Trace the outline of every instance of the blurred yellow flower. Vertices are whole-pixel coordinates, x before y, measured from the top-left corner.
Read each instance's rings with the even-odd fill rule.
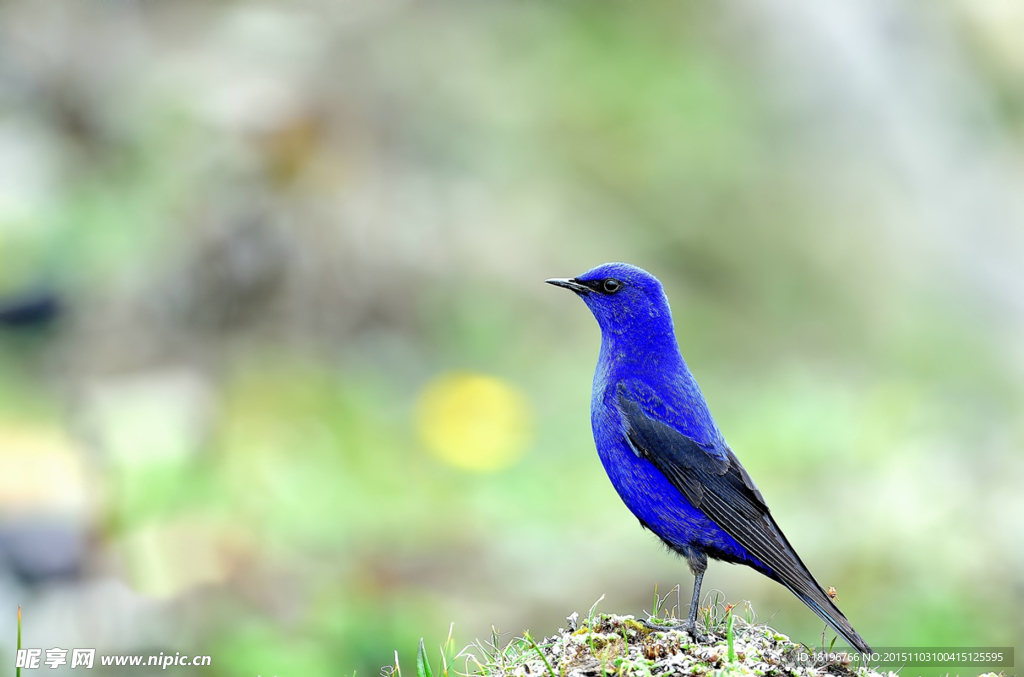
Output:
[[[530,433],[531,419],[529,403],[524,394],[512,384],[488,375],[468,373],[447,373],[426,384],[419,396],[417,410],[417,427],[420,438],[428,449],[439,458],[452,465],[463,469],[481,472],[490,472],[507,468],[520,458],[525,450]]]

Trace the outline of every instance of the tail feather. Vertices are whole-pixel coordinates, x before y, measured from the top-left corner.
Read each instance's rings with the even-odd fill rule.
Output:
[[[851,645],[860,652],[870,653],[871,649],[864,639],[857,633],[850,623],[834,603],[811,577],[810,580],[789,582],[779,579],[782,584],[786,587],[817,615],[831,627]]]

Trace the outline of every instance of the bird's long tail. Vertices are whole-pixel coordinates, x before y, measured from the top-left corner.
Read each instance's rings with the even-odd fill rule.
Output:
[[[870,653],[871,649],[864,639],[859,635],[839,609],[807,571],[807,578],[802,581],[787,581],[775,575],[776,580],[786,587],[817,615],[831,627],[851,645],[860,652]]]

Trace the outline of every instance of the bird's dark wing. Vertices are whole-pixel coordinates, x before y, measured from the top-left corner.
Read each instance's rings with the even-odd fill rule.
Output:
[[[657,467],[686,498],[749,552],[769,568],[773,576],[856,648],[863,651],[871,650],[812,576],[775,522],[761,494],[731,449],[725,447],[723,457],[712,455],[696,442],[669,425],[650,417],[637,402],[632,399],[624,385],[620,384],[617,391],[617,402],[626,424],[626,435],[633,448]]]

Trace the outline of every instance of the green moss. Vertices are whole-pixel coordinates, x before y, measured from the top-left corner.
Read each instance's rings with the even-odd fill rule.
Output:
[[[797,665],[796,656],[807,650],[770,628],[733,616],[732,631],[732,652],[726,630],[715,625],[701,629],[707,636],[695,643],[689,635],[673,627],[652,631],[631,616],[601,614],[590,619],[578,630],[561,632],[530,645],[533,651],[520,651],[514,639],[504,649],[480,644],[481,655],[474,655],[467,665],[478,665],[476,673],[482,677],[522,677],[551,674],[560,677],[577,672],[625,677],[649,677],[654,674],[673,674],[718,677],[797,677],[808,674],[806,666]],[[840,662],[816,667],[836,677],[884,677],[879,673],[863,668],[854,672]]]

